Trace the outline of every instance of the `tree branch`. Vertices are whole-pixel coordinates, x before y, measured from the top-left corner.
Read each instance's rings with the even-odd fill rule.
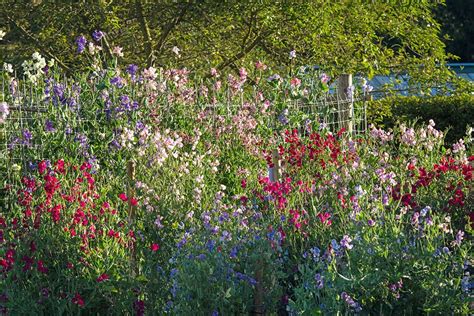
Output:
[[[183,7],[180,12],[170,23],[166,24],[161,34],[156,47],[157,47],[157,51],[158,55],[161,55],[165,44],[166,40],[173,29],[181,22],[185,15],[191,3],[189,3]]]
[[[13,26],[19,30],[25,37],[33,42],[40,50],[43,54],[50,58],[55,60],[58,65],[68,72],[70,71],[70,68],[67,66],[57,57],[46,48],[43,45],[36,37],[23,27],[20,25],[18,25],[14,19],[7,15],[6,16],[7,18]]]
[[[244,57],[246,55],[251,51],[252,51],[255,46],[259,43],[264,36],[263,34],[259,34],[253,41],[248,46],[243,48],[240,52],[236,54],[224,61],[216,67],[217,70],[221,70],[225,68]]]
[[[135,3],[135,8],[137,12],[137,17],[139,21],[142,32],[144,39],[146,58],[148,67],[152,66],[154,64],[155,60],[155,49],[154,51],[151,35],[150,29],[148,25],[148,23],[144,15],[143,10],[143,6],[141,0],[136,0]]]

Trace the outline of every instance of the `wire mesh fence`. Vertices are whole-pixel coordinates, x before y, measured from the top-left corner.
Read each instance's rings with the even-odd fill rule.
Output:
[[[72,80],[64,77],[50,82],[33,83],[25,80],[9,79],[2,75],[0,102],[7,101],[10,113],[3,124],[0,124],[0,188],[4,188],[0,196],[4,208],[8,208],[12,194],[16,189],[21,175],[27,172],[34,164],[43,159],[49,159],[50,153],[45,152],[44,134],[55,130],[60,125],[64,127],[64,133],[74,133],[74,141],[82,144],[87,134],[100,133],[96,128],[99,116],[108,111],[106,102],[100,101],[105,91],[97,89],[101,83],[97,79],[82,81],[80,86]],[[367,130],[366,103],[366,96],[354,98],[348,93],[340,93],[335,89],[311,99],[289,99],[275,108],[265,109],[253,102],[259,98],[258,92],[244,97],[244,93],[237,94],[230,90],[225,93],[230,96],[213,103],[199,97],[199,87],[188,93],[192,96],[186,102],[185,106],[177,106],[182,100],[174,100],[163,92],[155,98],[143,97],[147,92],[145,88],[138,86],[129,87],[127,98],[139,99],[152,109],[149,115],[149,120],[161,128],[172,128],[182,123],[199,124],[215,127],[237,119],[244,119],[260,114],[258,123],[273,131],[292,120],[291,127],[303,130],[312,121],[334,133],[343,128],[350,134],[359,134]],[[105,89],[111,93],[106,97],[112,103],[125,103],[124,96],[116,89]],[[98,111],[94,104],[104,102],[103,111]],[[124,128],[128,126],[119,126],[115,128]],[[65,138],[61,141],[67,141],[71,138]],[[33,138],[32,131],[37,134]],[[140,104],[131,106],[143,106]],[[63,108],[67,110],[57,110]]]

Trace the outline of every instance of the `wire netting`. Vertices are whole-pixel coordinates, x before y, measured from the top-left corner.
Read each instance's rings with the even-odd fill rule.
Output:
[[[49,159],[50,153],[45,152],[43,132],[55,128],[48,125],[51,118],[72,130],[78,135],[85,135],[98,126],[93,123],[98,120],[100,113],[94,111],[94,104],[100,96],[98,89],[99,81],[95,79],[87,81],[87,86],[82,82],[82,92],[72,79],[63,77],[52,85],[33,83],[26,80],[10,79],[2,79],[0,102],[7,101],[10,112],[4,124],[0,124],[0,181],[2,207],[7,209],[11,203],[22,175],[27,173],[34,163],[44,159]],[[291,123],[291,128],[304,129],[306,124],[311,121],[316,122],[335,133],[342,128],[353,135],[362,133],[367,130],[366,103],[366,96],[358,97],[340,98],[347,93],[339,93],[335,87],[331,91],[310,100],[287,100],[277,109],[270,111],[265,115],[260,115],[259,123],[272,130],[282,125],[289,116],[295,115],[299,118]],[[257,100],[258,94],[245,98],[243,93],[238,97],[230,97],[224,102],[203,102],[198,96],[198,89],[194,89],[194,98],[187,100],[185,107],[176,107],[177,101],[166,97],[154,100],[147,99],[148,104],[153,110],[150,114],[150,119],[157,125],[164,128],[174,128],[180,121],[217,126],[231,121],[243,113],[251,114],[259,110],[252,103],[252,99]],[[130,97],[142,96],[147,92],[138,85],[128,90]],[[52,89],[63,89],[64,100],[55,99]],[[71,111],[62,112],[57,110],[57,103],[64,101]],[[120,94],[112,88],[110,98],[114,102],[120,102]],[[230,96],[233,92],[229,90],[226,94]],[[32,131],[37,134],[33,138]]]

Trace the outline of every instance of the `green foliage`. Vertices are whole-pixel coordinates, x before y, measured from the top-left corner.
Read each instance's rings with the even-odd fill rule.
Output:
[[[443,1],[431,2],[411,2],[408,7],[394,2],[378,1],[363,2],[343,1],[329,3],[325,1],[181,1],[177,2],[135,1],[124,4],[110,1],[86,2],[13,1],[7,0],[0,8],[0,28],[8,31],[4,41],[0,42],[0,63],[9,62],[18,65],[35,51],[62,62],[63,68],[75,66],[85,67],[85,60],[76,56],[73,39],[79,34],[89,35],[95,30],[103,30],[107,35],[103,48],[109,56],[114,45],[122,46],[125,52],[124,61],[166,67],[186,67],[200,73],[207,72],[211,66],[219,70],[234,71],[260,60],[279,71],[292,69],[293,63],[288,54],[293,48],[302,64],[322,66],[328,73],[357,72],[369,75],[391,71],[408,70],[416,77],[433,78],[446,73],[446,69],[437,67],[446,59],[444,45],[439,36],[440,26],[431,13]],[[180,49],[179,56],[171,50],[175,46]]]
[[[420,123],[427,123],[430,119],[434,120],[438,129],[443,130],[449,129],[446,136],[447,143],[453,143],[465,137],[468,126],[472,127],[474,120],[474,95],[470,94],[459,94],[461,95],[444,96],[422,97],[413,96],[409,97],[401,97],[397,96],[373,101],[368,103],[367,113],[369,122],[387,128],[391,128],[395,125],[397,121],[404,122],[412,121],[419,119]]]

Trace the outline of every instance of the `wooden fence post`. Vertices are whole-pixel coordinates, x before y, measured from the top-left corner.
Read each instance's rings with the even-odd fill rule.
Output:
[[[352,74],[342,74],[338,79],[338,89],[337,94],[338,101],[343,101],[338,103],[338,112],[339,128],[345,128],[348,133],[352,135],[353,126],[352,128],[353,112],[353,94],[348,90],[352,89]]]
[[[268,173],[269,171],[269,177],[270,181],[274,182],[282,180],[281,179],[281,162],[279,153],[277,149],[272,150],[272,159],[273,167],[269,168]]]
[[[134,198],[135,192],[134,188],[135,176],[135,164],[131,159],[127,164],[127,173],[128,181],[127,186],[128,208],[128,217],[129,225],[132,227],[135,222],[136,210],[136,206],[134,206],[132,202],[132,198]],[[133,277],[138,274],[138,269],[136,257],[136,252],[135,245],[136,244],[132,243],[130,263]]]

